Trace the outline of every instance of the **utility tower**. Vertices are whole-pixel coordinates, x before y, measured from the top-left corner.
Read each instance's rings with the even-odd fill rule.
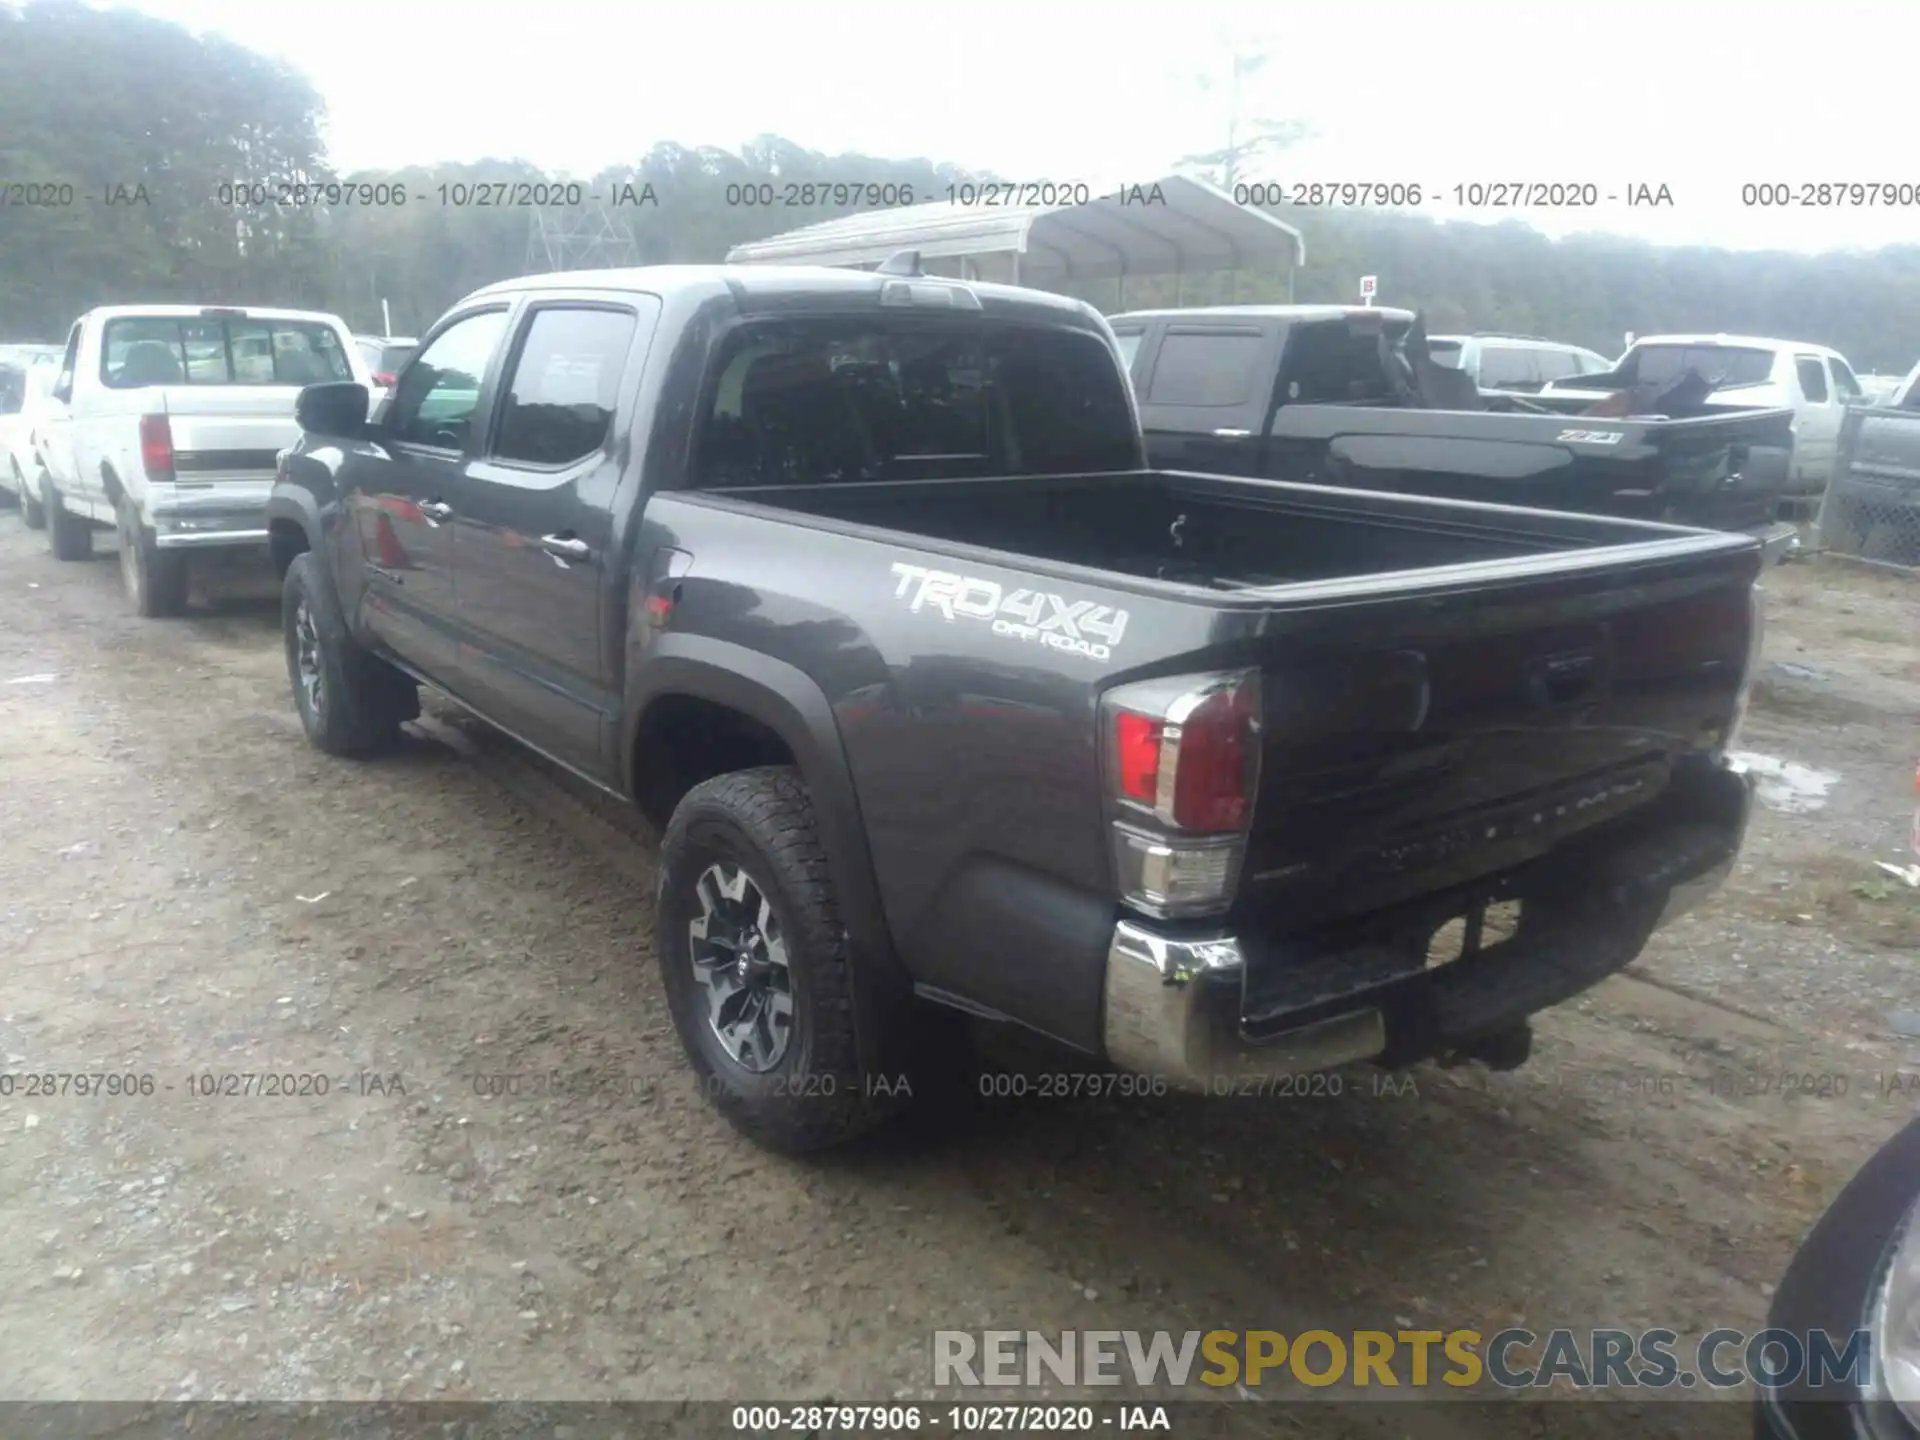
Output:
[[[604,203],[591,201],[577,208],[535,207],[530,213],[525,273],[531,274],[587,269],[640,266],[640,248],[629,226]]]

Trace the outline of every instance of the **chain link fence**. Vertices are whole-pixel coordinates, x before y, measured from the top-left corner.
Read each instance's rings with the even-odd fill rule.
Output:
[[[1819,550],[1897,569],[1920,571],[1920,410],[1855,406],[1848,411],[1840,433],[1838,459],[1816,515]]]

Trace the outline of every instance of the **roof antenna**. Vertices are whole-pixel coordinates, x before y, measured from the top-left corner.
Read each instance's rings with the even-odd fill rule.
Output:
[[[881,275],[905,277],[922,277],[923,273],[920,264],[920,252],[916,249],[899,250],[877,268],[876,273]]]

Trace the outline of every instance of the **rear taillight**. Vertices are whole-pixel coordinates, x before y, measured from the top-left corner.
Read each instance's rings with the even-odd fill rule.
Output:
[[[372,376],[373,383],[377,386],[390,389],[394,382],[394,374],[386,372],[380,372]]]
[[[142,416],[139,423],[139,434],[142,464],[148,478],[161,481],[172,481],[174,466],[174,449],[168,417],[162,413]]]
[[[1257,670],[1143,682],[1118,688],[1103,698],[1116,873],[1123,898],[1132,906],[1161,917],[1215,913],[1230,904],[1242,861],[1259,775],[1261,692]]]

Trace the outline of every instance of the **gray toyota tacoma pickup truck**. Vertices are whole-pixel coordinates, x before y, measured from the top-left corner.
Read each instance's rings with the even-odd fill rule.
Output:
[[[1748,784],[1724,756],[1745,705],[1758,632],[1756,540],[1641,521],[1146,468],[1138,416],[1112,331],[1090,306],[1033,291],[928,280],[909,262],[873,274],[815,269],[670,267],[523,278],[476,291],[429,331],[376,414],[352,382],[308,387],[269,503],[293,696],[310,740],[331,754],[363,754],[394,740],[427,683],[587,781],[633,801],[664,830],[652,927],[665,993],[703,1092],[760,1143],[800,1151],[846,1139],[900,1106],[942,1012],[1023,1024],[1082,1054],[1091,1073],[1131,1072],[1202,1092],[1354,1062],[1523,1061],[1530,1016],[1618,970],[1731,867],[1747,821]]]

